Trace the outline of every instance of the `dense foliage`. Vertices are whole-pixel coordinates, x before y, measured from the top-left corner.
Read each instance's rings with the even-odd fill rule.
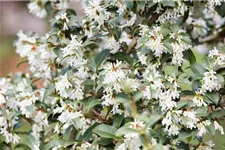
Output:
[[[35,0],[28,4],[29,11],[40,18],[51,17],[49,32],[43,36],[33,33],[24,33],[19,30],[18,39],[15,43],[16,51],[21,57],[21,63],[28,62],[30,66],[26,72],[0,79],[0,129],[1,141],[0,148],[5,149],[15,149],[20,148],[36,150],[63,149],[86,150],[148,150],[152,149],[156,150],[183,149],[212,150],[214,146],[213,141],[205,141],[204,136],[207,132],[214,136],[216,130],[224,134],[221,124],[224,120],[225,114],[225,84],[224,80],[225,70],[225,46],[223,42],[225,28],[225,0],[194,1],[190,0],[181,1],[177,0],[130,1],[114,0],[86,0],[82,2],[85,14],[81,20],[76,15],[75,10],[67,9],[68,3],[62,0],[57,2]],[[212,49],[200,61],[194,53],[196,46],[205,43]]]

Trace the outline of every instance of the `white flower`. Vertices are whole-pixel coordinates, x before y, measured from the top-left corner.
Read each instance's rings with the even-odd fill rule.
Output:
[[[196,116],[195,114],[197,114],[195,112],[191,111],[184,111],[183,116],[187,117],[187,120],[185,124],[187,127],[188,128],[192,130],[194,128],[196,128],[196,126],[199,120]]]
[[[128,27],[132,26],[135,22],[137,18],[136,14],[132,12],[128,15],[130,15],[130,17],[123,18],[121,21],[121,24],[123,24],[119,27],[123,28],[128,26]]]
[[[42,112],[43,111],[38,111],[34,118],[34,121],[41,126],[46,127],[48,126],[47,114]]]
[[[174,124],[172,124],[167,130],[165,127],[164,131],[167,131],[169,136],[172,135],[179,135],[180,132],[178,131],[180,130],[178,126]]]
[[[186,24],[191,24],[193,27],[193,29],[191,33],[192,37],[196,39],[197,38],[202,37],[206,35],[208,31],[208,28],[205,20],[201,18],[196,19],[189,17],[186,22],[188,23]]]
[[[180,66],[182,64],[183,60],[183,53],[181,53],[185,50],[180,44],[176,43],[172,43],[171,45],[173,49],[173,54],[172,63],[176,65],[176,64]]]
[[[200,144],[196,150],[213,150],[213,148],[215,145],[211,140],[210,141]]]
[[[160,30],[161,30],[161,28],[157,26],[154,26],[153,29],[150,29],[148,26],[144,25],[140,25],[141,28],[140,33],[141,38],[139,38],[137,44],[136,48],[138,48],[142,46],[145,46],[152,51],[153,51],[155,56],[157,57],[161,56],[162,53],[167,51],[165,47],[162,42],[163,38],[164,38],[163,35]]]
[[[208,3],[208,4],[210,8],[214,8],[214,6],[218,6],[222,4],[224,1],[225,0],[209,0]]]
[[[58,118],[59,121],[63,123],[72,123],[72,121],[74,118],[81,117],[82,116],[81,112],[70,112],[67,110],[63,112],[62,113]]]
[[[111,37],[107,38],[106,42],[105,40],[105,44],[104,48],[107,49],[111,50],[110,53],[114,54],[119,51],[120,46],[119,41],[118,43],[112,35]]]
[[[146,65],[147,65],[147,56],[143,55],[139,52],[137,52],[138,57],[141,62],[141,64]]]
[[[120,82],[126,78],[126,74],[122,69],[122,62],[120,61],[115,62],[117,63],[110,63],[106,64],[105,68],[104,66],[105,69],[103,73],[104,75],[104,79],[103,83],[106,84],[112,84],[116,82]]]
[[[67,17],[67,13],[63,13],[58,15],[55,17],[57,20],[62,20],[63,22],[63,30],[68,30],[69,29],[67,24],[69,23],[69,19]]]
[[[63,75],[61,75],[58,79],[58,80],[55,84],[56,90],[60,92],[58,93],[63,97],[67,98],[68,96],[68,92],[67,91],[71,86],[72,88],[72,85],[68,80],[67,74]]]
[[[0,78],[0,105],[6,103],[5,95],[8,87],[9,85],[8,80],[5,78]]]
[[[204,73],[203,82],[202,88],[203,90],[213,92],[211,91],[216,90],[218,91],[221,87],[222,86],[220,82],[218,81],[216,76],[216,72],[212,70],[209,71]]]
[[[197,124],[198,131],[197,136],[201,136],[200,137],[204,135],[204,133],[205,135],[207,131],[205,127],[204,123],[201,123]]]
[[[171,111],[169,111],[166,113],[166,117],[164,119],[163,117],[162,124],[163,125],[168,126],[172,124],[172,116]]]
[[[83,59],[82,56],[83,58],[83,54],[81,50],[81,49],[83,45],[82,46],[82,41],[78,41],[77,36],[75,35],[71,35],[71,40],[70,42],[66,47],[62,48],[63,57],[65,57],[64,62],[65,62],[71,65],[71,66],[78,67],[83,66],[81,65],[86,64],[86,60]]]
[[[105,7],[101,5],[101,2],[104,2],[101,0],[90,0],[84,10],[84,11],[86,15],[90,20],[91,21],[93,20],[97,22],[98,24],[98,28],[105,23],[103,22],[107,20],[108,20],[110,15],[110,13],[105,10],[107,9],[103,8]]]
[[[136,129],[140,129],[144,127],[145,126],[144,122],[142,122],[137,119],[135,119],[133,123],[132,121],[130,124],[130,128]]]
[[[198,107],[205,106],[207,106],[207,103],[204,102],[203,96],[202,96],[200,91],[196,91],[196,94],[193,100],[194,104]]]
[[[38,0],[36,0],[34,1],[29,3],[28,6],[29,12],[40,18],[45,18],[47,16],[47,12],[44,7],[43,5],[42,7],[42,2]]]
[[[176,102],[172,100],[172,96],[174,95],[178,95],[176,94],[171,94],[171,91],[169,90],[164,92],[159,93],[158,97],[159,99],[159,104],[161,107],[162,111],[167,110],[171,110],[175,107],[177,106]]]
[[[168,9],[161,15],[160,16],[157,20],[157,22],[163,23],[167,21],[174,22],[182,16],[183,16],[185,12],[188,8],[183,2],[184,1],[176,1],[177,3],[178,4],[174,7],[170,9]],[[159,7],[158,6],[158,11],[159,11],[163,8]],[[157,1],[163,1],[161,0],[154,0]]]
[[[33,150],[40,150],[39,146],[40,148],[40,144],[37,145],[34,145],[33,148]]]
[[[116,149],[117,150],[127,150],[126,144],[124,143],[120,144]]]
[[[102,98],[103,100],[102,105],[104,106],[108,106],[112,105],[113,106],[111,112],[114,114],[122,114],[123,111],[119,108],[119,103],[116,102],[114,97],[113,94],[112,90],[110,90],[106,88],[104,92],[106,92],[106,94],[104,94]]]
[[[222,133],[220,134],[224,134],[224,131],[222,126],[220,125],[219,124],[217,121],[214,121],[214,124],[215,130],[218,130]]]
[[[218,49],[217,50],[215,46],[214,49],[209,51],[209,57],[213,59],[214,61],[214,65],[217,64],[223,66],[221,65],[225,65],[225,54],[221,53]]]
[[[124,31],[121,33],[121,36],[119,40],[120,43],[124,42],[128,45],[131,43],[132,39],[130,34],[126,34],[128,33]]]
[[[141,148],[142,144],[140,140],[139,135],[140,134],[136,133],[132,132],[134,133],[128,133],[124,135],[124,139],[125,137],[124,142],[125,143],[128,150],[141,150]]]
[[[54,17],[58,20],[60,20],[60,19],[66,22],[67,24],[69,21],[69,19],[67,17],[67,13],[62,13]]]

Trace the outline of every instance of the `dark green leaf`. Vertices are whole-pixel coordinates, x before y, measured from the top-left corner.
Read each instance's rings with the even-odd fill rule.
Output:
[[[93,130],[93,132],[97,134],[102,137],[107,138],[115,138],[115,133],[117,129],[114,127],[109,125],[103,124],[96,126]]]
[[[16,149],[22,149],[20,148],[27,149],[32,149],[30,147],[25,144],[18,144],[13,148]]]
[[[124,116],[122,115],[117,114],[113,116],[113,126],[117,128],[119,128],[123,120]]]
[[[188,50],[187,50],[183,52],[184,58],[184,59],[188,60],[191,64],[194,63],[196,63],[196,59],[194,54],[192,50],[190,49]]]
[[[55,86],[52,82],[51,84],[49,84],[45,90],[43,98],[44,101],[55,89]]]
[[[129,127],[124,126],[124,127],[119,128],[115,133],[115,135],[119,137],[120,136],[122,136],[127,133],[137,132],[135,130]]]
[[[100,145],[105,146],[110,144],[113,143],[113,140],[108,138],[100,138],[96,139],[93,143],[95,145]]]
[[[54,141],[50,141],[48,144],[44,145],[43,150],[49,150],[55,147],[57,147],[63,144],[58,140],[52,140]]]
[[[208,116],[208,108],[206,107],[200,107],[196,109],[195,108],[196,116],[204,117]]]
[[[92,133],[93,129],[99,124],[95,124],[91,126],[84,132],[84,134],[82,136],[82,141],[88,141],[91,137],[93,135],[93,131]]]
[[[30,134],[30,135],[27,136],[25,142],[26,140],[26,144],[32,149],[34,148],[34,146],[38,145],[39,141],[37,141],[37,140],[34,136]]]
[[[215,9],[218,14],[222,17],[225,17],[225,2],[222,2],[222,5],[216,6]]]
[[[128,0],[124,1],[126,5],[127,8],[132,9],[133,5],[134,7],[133,1],[126,1]]]
[[[194,74],[196,74],[203,75],[206,71],[206,70],[201,64],[195,63],[191,65],[191,68]]]
[[[96,65],[96,68],[98,68],[103,62],[107,57],[109,54],[110,50],[106,49],[104,50],[103,50],[95,57],[94,61]]]
[[[206,93],[207,98],[209,98],[214,104],[218,105],[219,101],[219,93],[217,92],[213,92],[209,93],[210,92]]]
[[[215,110],[211,113],[210,113],[209,117],[212,118],[221,117],[225,117],[225,110],[223,109],[219,109],[221,110]]]
[[[132,66],[133,64],[133,60],[129,55],[122,52],[117,52],[114,56],[115,58],[119,60],[123,60],[127,62],[128,64]]]

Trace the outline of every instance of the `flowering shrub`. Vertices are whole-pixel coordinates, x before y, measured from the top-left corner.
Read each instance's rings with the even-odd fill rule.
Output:
[[[21,63],[28,62],[30,66],[26,72],[0,79],[0,124],[1,148],[12,149],[22,148],[35,150],[64,149],[89,150],[151,150],[171,149],[198,150],[211,150],[215,144],[211,141],[205,141],[204,136],[207,132],[214,136],[216,130],[224,134],[221,124],[225,116],[224,102],[225,94],[224,72],[225,66],[225,46],[221,41],[224,34],[225,12],[225,4],[224,0],[194,1],[190,0],[182,1],[177,0],[165,1],[160,0],[146,1],[96,0],[89,0],[83,1],[85,16],[79,20],[74,10],[67,9],[68,3],[63,0],[57,2],[35,0],[28,4],[29,11],[38,17],[43,18],[55,11],[50,22],[51,27],[46,35],[40,36],[35,33],[24,33],[19,30],[18,39],[15,43],[16,51],[21,57]],[[201,59],[195,57],[194,50],[196,46],[203,43],[213,44],[212,50]]]

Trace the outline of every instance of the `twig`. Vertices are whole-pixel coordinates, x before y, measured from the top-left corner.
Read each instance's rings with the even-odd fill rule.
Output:
[[[148,19],[148,24],[149,26],[153,24],[159,17],[161,14],[156,13],[155,12],[149,20]]]
[[[200,38],[199,41],[201,43],[210,42],[221,41],[225,40],[225,28],[223,28],[222,31],[221,30],[218,34],[214,35],[211,35],[204,38]]]
[[[127,52],[129,54],[131,54],[133,50],[137,43],[137,39],[138,38],[134,37],[128,47]]]

